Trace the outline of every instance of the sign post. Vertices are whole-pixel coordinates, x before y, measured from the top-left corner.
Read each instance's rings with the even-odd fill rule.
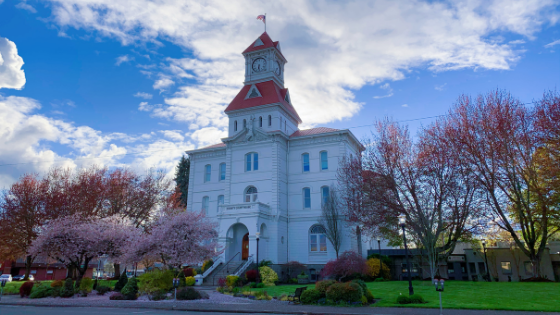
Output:
[[[439,292],[440,310],[440,315],[442,315],[442,293],[444,290],[444,279],[440,279],[439,281],[436,279],[434,279],[434,284],[437,292]],[[438,285],[439,283],[439,287]]]

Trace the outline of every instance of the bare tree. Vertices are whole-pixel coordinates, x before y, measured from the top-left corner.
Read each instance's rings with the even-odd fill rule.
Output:
[[[342,243],[342,239],[343,235],[342,228],[344,217],[340,210],[340,203],[334,185],[331,185],[329,191],[327,198],[323,201],[322,208],[322,214],[319,222],[325,229],[325,233],[327,238],[331,243],[336,253],[337,260]]]

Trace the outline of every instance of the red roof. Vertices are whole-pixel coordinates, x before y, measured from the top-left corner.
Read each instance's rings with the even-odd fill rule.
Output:
[[[273,47],[277,49],[278,49],[278,41],[274,42],[272,40],[266,32],[264,32],[264,33],[260,35],[258,39],[253,42],[248,48],[244,50],[242,54],[243,54],[254,51],[268,48]],[[263,42],[263,45],[255,46],[255,42],[259,39]],[[282,53],[278,50],[280,54]]]
[[[204,149],[208,149],[217,148],[226,147],[226,144],[224,143],[218,143],[220,144],[216,144],[204,147],[199,149],[199,150]]]
[[[270,80],[265,82],[257,83],[255,85],[262,96],[245,99],[252,85],[245,85],[225,110],[226,113],[230,111],[251,108],[274,103],[281,103],[300,123],[301,120],[295,109],[291,104],[284,100],[286,94],[288,90],[280,88],[274,81]]]
[[[318,134],[327,133],[337,131],[340,129],[336,129],[324,127],[316,127],[318,128],[314,128],[305,130],[299,130],[290,135],[290,138],[306,136]]]

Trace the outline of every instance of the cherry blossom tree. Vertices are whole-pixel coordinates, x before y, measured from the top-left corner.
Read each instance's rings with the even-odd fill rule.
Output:
[[[100,219],[93,217],[83,217],[77,214],[53,220],[46,225],[33,243],[30,253],[53,259],[70,267],[75,268],[78,272],[78,282],[84,275],[90,262],[95,258],[102,255],[108,255],[110,259],[119,260],[123,255],[123,251],[131,245],[132,241],[139,237],[139,231],[128,221],[116,216]]]
[[[196,264],[212,258],[220,254],[219,246],[215,239],[217,239],[216,224],[205,217],[203,213],[187,212],[174,213],[173,211],[168,211],[169,214],[163,216],[156,220],[149,231],[142,236],[136,239],[133,245],[128,249],[124,259],[128,263],[136,263],[145,259],[158,261],[167,266],[179,269],[184,264]]]

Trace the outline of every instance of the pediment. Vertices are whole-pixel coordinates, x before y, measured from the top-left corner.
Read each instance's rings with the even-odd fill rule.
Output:
[[[271,136],[257,128],[253,128],[252,135],[248,134],[251,132],[248,128],[244,128],[246,129],[241,132],[240,132],[236,135],[226,140],[227,139],[223,139],[221,140],[227,141],[231,143],[243,143],[263,141],[267,140],[271,138]]]

